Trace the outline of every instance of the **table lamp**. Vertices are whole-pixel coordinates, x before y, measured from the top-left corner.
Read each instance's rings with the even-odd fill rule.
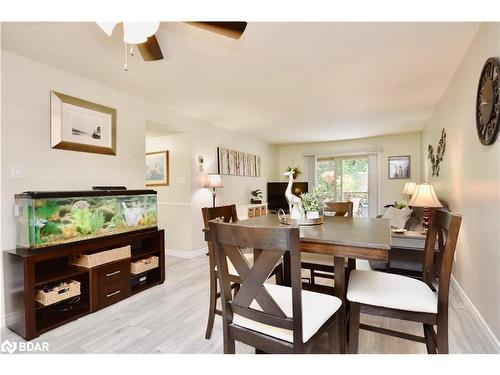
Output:
[[[212,188],[213,207],[217,206],[216,205],[216,188],[223,188],[223,185],[221,180],[221,176],[217,174],[208,174],[207,177],[204,187],[207,188]]]
[[[410,197],[415,193],[416,187],[417,186],[416,183],[410,180],[411,181],[406,182],[402,192],[403,195],[409,195]]]
[[[428,228],[430,213],[432,208],[437,208],[442,206],[435,193],[434,189],[432,185],[427,183],[423,183],[416,186],[415,192],[408,203],[409,206],[416,207],[423,207],[422,226],[424,228],[424,232],[426,232]]]

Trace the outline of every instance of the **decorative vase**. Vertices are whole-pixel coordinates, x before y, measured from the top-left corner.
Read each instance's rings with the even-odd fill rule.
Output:
[[[310,211],[306,213],[306,218],[309,219],[318,219],[319,217],[319,211]]]

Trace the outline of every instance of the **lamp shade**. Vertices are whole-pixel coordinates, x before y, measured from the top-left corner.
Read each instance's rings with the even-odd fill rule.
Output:
[[[416,186],[415,192],[408,203],[409,206],[420,207],[442,207],[442,205],[438,199],[435,193],[434,189],[432,185],[427,183],[423,183]]]
[[[414,194],[416,189],[416,183],[410,180],[410,181],[406,183],[403,189],[402,194],[406,195],[410,195],[410,196]]]
[[[223,185],[221,180],[221,176],[217,174],[208,174],[205,183],[204,187],[209,188],[223,188]]]

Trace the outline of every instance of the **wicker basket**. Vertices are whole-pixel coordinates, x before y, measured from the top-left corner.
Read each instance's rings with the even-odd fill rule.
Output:
[[[138,274],[158,267],[159,265],[159,258],[156,256],[152,256],[147,258],[138,260],[138,261],[131,262],[131,274]]]
[[[47,292],[43,290],[37,290],[35,296],[36,301],[45,306],[50,305],[69,298],[77,296],[81,294],[80,287],[80,282],[73,280],[69,280],[65,286],[58,286]]]
[[[131,249],[130,245],[118,248],[106,251],[90,254],[78,254],[69,256],[68,264],[89,268],[98,266],[107,263],[131,257]]]

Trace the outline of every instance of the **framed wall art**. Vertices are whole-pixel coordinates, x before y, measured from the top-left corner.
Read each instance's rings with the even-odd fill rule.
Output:
[[[261,177],[261,160],[259,156],[220,147],[217,148],[218,162],[218,174],[225,175],[245,176],[254,177]]]
[[[147,153],[145,158],[146,172],[145,178],[146,180],[146,186],[169,186],[169,151],[160,151],[156,152]]]
[[[388,159],[388,173],[389,179],[411,179],[411,169],[410,156],[408,155],[406,156],[390,156]]]
[[[116,109],[115,109],[57,92],[51,91],[50,103],[51,115],[51,148],[84,152],[116,155]]]

